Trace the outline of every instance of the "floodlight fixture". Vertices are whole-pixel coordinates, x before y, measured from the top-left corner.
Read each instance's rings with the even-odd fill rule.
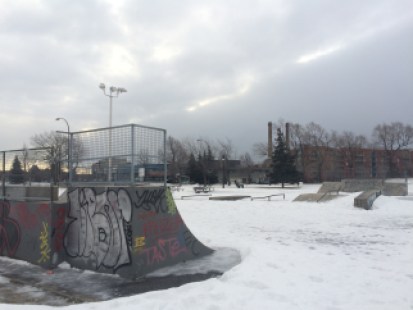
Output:
[[[121,87],[110,86],[109,90],[109,94],[107,94],[105,89],[105,85],[104,83],[100,83],[99,87],[103,90],[105,96],[109,97],[109,132],[110,130],[109,137],[109,146],[108,175],[108,181],[110,182],[112,178],[111,176],[112,164],[112,103],[114,96],[115,98],[119,96],[119,94],[126,92],[126,89]]]

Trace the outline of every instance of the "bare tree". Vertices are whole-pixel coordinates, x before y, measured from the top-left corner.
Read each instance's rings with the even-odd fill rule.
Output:
[[[140,150],[138,156],[138,160],[139,164],[144,165],[145,165],[149,164],[150,158],[150,154],[148,149],[145,148]]]
[[[248,180],[248,183],[250,183],[252,179],[252,173],[254,170],[255,163],[254,162],[251,156],[248,152],[247,152],[240,156],[241,167],[246,171]]]
[[[52,174],[52,179],[55,183],[60,177],[61,165],[65,157],[68,156],[67,137],[55,132],[51,131],[40,134],[37,134],[31,137],[31,143],[34,147],[41,148],[45,148],[46,155],[45,159],[49,164]]]
[[[332,144],[337,150],[341,156],[345,167],[344,177],[355,177],[356,163],[356,158],[358,154],[362,148],[367,147],[368,142],[366,137],[362,135],[356,135],[349,131],[345,131],[340,134],[336,132],[333,132],[331,138]]]
[[[258,156],[261,157],[268,157],[268,145],[265,143],[259,142],[261,143],[255,143],[253,146],[253,153]]]
[[[26,176],[25,181],[28,181],[30,186],[32,178],[31,173],[32,169],[31,169],[36,163],[39,159],[38,150],[29,149],[25,143],[23,146],[23,151],[21,159],[22,164],[24,172]]]
[[[317,177],[319,182],[323,182],[323,170],[325,170],[327,161],[327,157],[329,153],[329,145],[331,138],[329,133],[320,125],[313,122],[311,122],[305,126],[305,139],[308,143],[308,145],[313,146],[312,150],[312,154],[313,158],[316,162],[317,170]]]
[[[226,141],[218,140],[219,156],[221,158],[230,159],[233,157],[234,147],[231,140],[227,138],[226,137]]]
[[[295,153],[297,169],[302,172],[307,171],[310,165],[315,165],[315,171],[317,175],[317,181],[323,181],[323,172],[328,162],[327,157],[329,153],[329,147],[331,140],[331,136],[321,125],[311,122],[304,126],[290,122],[290,148]]]
[[[374,142],[385,150],[386,154],[387,164],[389,171],[389,177],[393,177],[397,176],[396,157],[397,151],[401,150],[407,147],[413,143],[413,129],[410,125],[406,125],[399,122],[394,122],[389,124],[385,123],[376,126],[373,131],[373,136]]]
[[[181,177],[184,173],[185,168],[189,159],[189,155],[185,148],[184,144],[180,141],[176,139],[171,136],[167,137],[167,160],[169,164],[169,172],[174,178],[176,177],[179,183],[181,181]]]
[[[305,142],[305,131],[303,127],[299,124],[297,123],[291,123],[290,126],[290,149],[295,153],[296,161],[296,165],[298,170],[303,172],[307,168],[306,164],[307,164],[305,157],[303,156],[304,152]]]
[[[72,147],[71,154],[71,169],[73,174],[75,174],[78,167],[82,158],[85,154],[85,148],[81,140],[73,137],[72,141],[71,142],[71,149]]]

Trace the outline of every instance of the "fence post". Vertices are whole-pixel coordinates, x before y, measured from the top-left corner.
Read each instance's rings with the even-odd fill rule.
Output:
[[[135,158],[135,127],[132,123],[131,126],[131,137],[132,141],[131,146],[131,157],[132,155],[131,162],[131,178],[130,180],[132,184],[134,183],[135,175],[135,163],[136,165]]]
[[[2,160],[3,160],[2,167],[2,184],[3,196],[3,200],[5,200],[6,194],[5,177],[5,151],[1,152],[3,153]]]
[[[72,181],[72,167],[73,149],[73,133],[70,133],[70,131],[68,137],[69,135],[68,148],[69,146],[68,153],[68,187],[69,187]]]
[[[163,152],[164,170],[164,186],[166,189],[167,185],[167,164],[166,157],[167,159],[166,148],[166,142],[167,132],[168,131],[164,130],[164,141],[163,145],[164,149]]]

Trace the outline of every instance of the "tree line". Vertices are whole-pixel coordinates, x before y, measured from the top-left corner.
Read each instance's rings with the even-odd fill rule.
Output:
[[[385,158],[388,169],[387,177],[393,177],[397,176],[396,158],[398,151],[406,149],[413,144],[413,129],[411,125],[399,122],[385,123],[375,126],[373,130],[370,139],[363,135],[357,135],[350,131],[339,132],[327,130],[317,123],[311,122],[305,125],[294,123],[289,124],[290,131],[289,134],[290,148],[297,154],[296,159],[297,166],[302,172],[309,163],[304,156],[300,156],[308,146],[312,147],[313,160],[315,159],[317,166],[317,171],[319,179],[326,163],[326,158],[331,149],[335,149],[340,155],[343,161],[347,163],[351,170],[354,166],[358,152],[362,149],[383,150],[386,154]],[[261,143],[254,144],[255,155],[268,156],[268,151],[267,144]],[[286,128],[286,122],[280,121],[274,126],[277,128]]]
[[[370,138],[347,131],[340,132],[327,130],[314,121],[304,125],[293,123],[289,123],[289,145],[285,146],[295,153],[295,164],[299,171],[303,171],[307,165],[306,158],[298,155],[303,153],[305,147],[313,146],[313,155],[317,164],[317,169],[320,176],[324,167],[328,150],[332,148],[336,149],[350,168],[355,162],[358,150],[365,148],[380,149],[385,151],[387,164],[389,168],[389,177],[396,174],[395,160],[396,152],[411,147],[413,140],[413,129],[410,125],[397,122],[378,124],[373,130]],[[224,179],[229,179],[228,170],[224,170],[230,160],[239,160],[242,168],[253,170],[256,165],[249,151],[238,156],[235,147],[230,139],[214,140],[207,138],[198,139],[190,138],[178,139],[168,135],[166,143],[166,159],[168,163],[168,174],[174,181],[185,176],[189,176],[191,180],[200,183],[213,183],[217,181],[217,160],[221,162]],[[48,164],[53,178],[58,180],[62,173],[68,154],[67,136],[54,132],[39,133],[31,137],[31,145],[36,148],[43,148],[47,149],[44,159]],[[72,154],[72,168],[75,172],[82,154],[83,146],[74,140]],[[252,154],[259,157],[265,156],[271,158],[273,154],[268,154],[268,145],[264,143],[255,143],[252,149]],[[31,175],[37,179],[45,178],[44,172],[36,165],[30,165]],[[285,140],[285,121],[279,121],[273,125],[275,129],[279,128],[284,135],[283,139]],[[272,152],[279,143],[279,135],[274,139],[275,145]],[[23,160],[23,171],[29,171],[25,160]]]

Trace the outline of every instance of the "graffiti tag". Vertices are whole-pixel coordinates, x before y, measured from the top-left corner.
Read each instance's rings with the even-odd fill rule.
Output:
[[[48,237],[49,228],[48,227],[48,223],[44,222],[43,223],[43,228],[40,234],[40,238],[39,236],[40,242],[40,254],[41,256],[39,260],[38,261],[39,265],[41,263],[48,262],[50,259],[50,253],[51,251],[49,246]]]
[[[165,204],[162,204],[162,199],[164,196],[165,190],[162,188],[158,189],[151,189],[143,190],[141,194],[137,189],[136,193],[137,199],[134,204],[137,209],[141,208],[146,211],[155,211],[157,214],[162,213],[167,213],[169,207]]]
[[[131,200],[126,190],[120,188],[117,192],[112,190],[96,195],[95,191],[91,188],[85,188],[81,189],[77,189],[69,193],[69,218],[72,219],[68,226],[64,240],[64,246],[67,253],[70,257],[87,259],[92,261],[97,269],[103,266],[114,269],[114,271],[121,266],[131,262],[129,250],[132,241],[130,225],[132,213]]]
[[[141,253],[146,257],[146,264],[149,265],[158,264],[164,261],[169,257],[173,258],[182,253],[186,253],[187,249],[185,245],[181,245],[176,237],[166,239],[159,239],[156,245],[143,250]]]

